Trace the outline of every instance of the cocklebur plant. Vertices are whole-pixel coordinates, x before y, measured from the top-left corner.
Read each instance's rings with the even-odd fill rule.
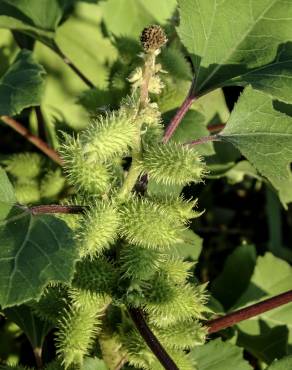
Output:
[[[204,287],[189,281],[192,264],[173,254],[171,249],[183,242],[183,234],[192,218],[198,217],[201,213],[195,210],[197,201],[169,194],[169,185],[184,185],[202,180],[206,172],[202,159],[192,147],[172,143],[162,144],[163,132],[161,115],[156,103],[150,99],[162,91],[163,83],[160,77],[161,67],[155,60],[167,40],[163,30],[155,25],[145,29],[141,36],[143,66],[136,69],[129,78],[132,88],[132,96],[124,98],[118,111],[105,113],[95,118],[89,126],[75,137],[64,134],[64,143],[60,148],[68,183],[75,188],[78,198],[87,206],[83,215],[76,216],[75,232],[79,255],[74,278],[70,286],[52,286],[45,291],[40,301],[32,304],[34,312],[52,322],[57,328],[56,341],[58,357],[65,369],[81,367],[85,356],[100,350],[108,369],[115,369],[123,358],[134,367],[148,369],[159,369],[161,366],[131,322],[128,309],[143,309],[149,326],[181,370],[194,369],[185,351],[205,341],[206,330],[198,321],[204,317],[206,298]],[[163,191],[159,195],[149,192],[141,193],[136,185],[140,179],[157,182]],[[62,291],[58,314],[52,315],[50,311],[58,291]]]

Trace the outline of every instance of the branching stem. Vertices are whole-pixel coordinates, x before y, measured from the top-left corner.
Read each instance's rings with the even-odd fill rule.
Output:
[[[80,214],[85,212],[87,207],[86,206],[74,205],[56,205],[53,204],[49,205],[40,205],[32,206],[28,208],[29,212],[33,215],[42,214],[59,214],[57,213],[66,214]]]
[[[208,332],[209,334],[214,333],[234,325],[240,322],[259,315],[260,314],[281,306],[290,302],[292,302],[292,290],[286,292],[263,301],[241,309],[233,312],[221,317],[208,321],[205,325],[209,326]]]
[[[203,144],[208,142],[219,141],[220,139],[217,135],[213,135],[211,136],[201,137],[201,138],[185,143],[184,144],[184,145],[189,146],[193,146]]]
[[[165,131],[163,139],[163,143],[167,143],[169,141],[176,129],[179,125],[183,118],[190,108],[195,100],[196,100],[196,97],[193,92],[194,89],[195,79],[193,79],[189,92],[185,99],[178,110],[175,115],[170,122]]]
[[[8,116],[0,116],[1,120],[10,127],[24,137],[55,162],[60,165],[64,164],[63,163],[61,158],[57,152],[53,149],[48,146],[47,143],[38,137],[30,133],[28,129],[24,127],[24,126],[14,119]]]
[[[133,308],[129,308],[128,310],[131,317],[141,335],[149,347],[155,355],[164,368],[168,370],[180,370],[170,357],[158,340],[152,332],[148,326],[144,318],[141,310]]]

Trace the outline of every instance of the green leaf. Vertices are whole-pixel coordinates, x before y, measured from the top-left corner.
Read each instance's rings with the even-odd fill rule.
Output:
[[[79,70],[83,72],[90,81],[97,86],[106,86],[108,78],[106,65],[110,65],[117,57],[117,53],[109,39],[104,37],[100,25],[100,10],[98,5],[83,4],[79,4],[75,11],[76,16],[70,18],[63,24],[59,27],[56,36],[56,42],[64,54],[76,65]]]
[[[260,333],[257,335],[250,335],[243,332],[239,331],[237,340],[237,344],[241,347],[243,347],[254,356],[262,361],[266,363],[270,363],[276,358],[280,358],[286,355],[287,353],[288,330],[286,326],[275,326],[274,328],[270,328],[264,323],[260,322]]]
[[[161,62],[163,68],[170,74],[172,78],[180,80],[185,80],[192,81],[192,75],[190,65],[186,60],[182,52],[178,49],[171,47],[173,48],[163,48],[159,59]]]
[[[202,346],[198,346],[190,352],[190,356],[194,364],[197,365],[198,370],[251,370],[252,368],[243,358],[243,350],[227,342],[222,342],[220,338],[213,340]]]
[[[278,192],[281,200],[284,204],[292,201],[292,175],[290,169],[290,164],[292,161],[292,118],[274,109],[272,99],[263,93],[254,90],[250,87],[247,87],[242,94],[225,127],[219,136],[226,141],[231,143],[241,151],[241,152],[263,176],[267,178]]]
[[[197,95],[220,86],[251,83],[255,88],[265,91],[281,100],[291,102],[292,55],[291,48],[292,7],[290,3],[279,0],[252,0],[248,1],[230,0],[219,2],[215,0],[178,0],[180,12],[180,24],[178,32],[183,43],[190,53],[195,67],[196,83],[195,91]]]
[[[3,308],[21,304],[31,299],[37,299],[41,294],[43,288],[50,282],[69,282],[73,276],[75,259],[77,258],[71,231],[64,222],[52,216],[45,215],[33,216],[28,210],[24,210],[22,206],[12,206],[7,203],[0,203],[0,214],[3,215],[0,225],[0,240],[1,244],[0,255],[0,304]]]
[[[31,344],[32,348],[42,348],[45,338],[51,328],[51,325],[43,321],[37,317],[33,314],[31,308],[24,305],[17,307],[12,307],[4,310],[5,316],[17,324],[19,328],[21,328],[28,338]]]
[[[238,162],[234,167],[227,171],[225,175],[226,175],[230,184],[235,184],[243,181],[245,176],[248,176],[256,179],[261,180],[261,178],[258,174],[256,170],[248,161],[244,160]]]
[[[4,28],[21,31],[51,46],[54,38],[56,29],[61,21],[64,15],[74,1],[70,0],[65,0],[61,1],[57,0],[9,0],[1,0],[0,5],[0,28]]]
[[[143,28],[152,23],[162,23],[171,17],[176,5],[176,0],[160,0],[159,2],[156,0],[109,0],[101,4],[101,7],[105,23],[109,31],[115,35],[130,36],[137,39]]]
[[[269,252],[262,257],[258,257],[256,266],[248,287],[233,307],[232,310],[234,310],[284,292],[292,289],[292,267],[287,262],[275,257]],[[237,325],[242,332],[251,335],[258,335],[262,334],[262,328],[259,321],[264,321],[271,329],[277,325],[286,325],[289,330],[289,343],[292,343],[292,319],[291,315],[292,303],[288,303],[278,308],[268,311],[253,318],[242,322]]]
[[[287,356],[281,359],[282,360],[277,360],[272,363],[266,370],[287,370],[291,368],[292,370],[292,356]]]
[[[194,261],[197,261],[201,252],[202,248],[203,241],[201,237],[200,237],[196,234],[190,229],[186,229],[181,233],[181,237],[183,241],[182,243],[174,244],[172,248],[171,253],[177,256],[188,259],[190,258]]]
[[[212,282],[211,291],[215,298],[219,300],[227,311],[235,303],[248,286],[251,277],[256,263],[256,251],[254,246],[250,245],[242,245],[234,250],[232,254],[227,257],[222,273]]]
[[[21,50],[17,56],[14,62],[5,73],[0,80],[0,99],[1,103],[0,108],[0,115],[15,115],[21,112],[24,108],[32,106],[39,105],[43,91],[44,85],[44,79],[45,71],[41,65],[35,62],[30,51],[26,50]]]
[[[16,202],[16,198],[14,192],[12,184],[11,184],[5,171],[0,167],[0,201],[3,202],[8,203],[12,203]],[[1,219],[1,215],[0,217]]]

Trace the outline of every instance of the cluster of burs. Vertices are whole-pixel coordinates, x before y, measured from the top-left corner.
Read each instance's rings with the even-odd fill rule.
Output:
[[[155,369],[162,368],[132,323],[127,308],[132,307],[143,310],[148,325],[177,364],[180,369],[194,369],[187,355],[189,349],[204,342],[206,331],[199,321],[206,311],[204,288],[190,279],[193,263],[185,261],[173,251],[178,249],[190,219],[200,215],[194,209],[196,201],[173,195],[169,190],[174,186],[183,186],[191,182],[199,182],[204,174],[204,163],[193,148],[170,142],[163,145],[163,127],[158,106],[147,97],[145,104],[141,104],[142,89],[146,87],[150,95],[160,92],[163,84],[159,76],[160,66],[154,62],[162,43],[158,40],[165,37],[158,26],[153,26],[144,31],[141,41],[144,47],[143,64],[129,77],[133,85],[133,94],[123,100],[119,110],[103,114],[94,119],[88,127],[75,137],[65,136],[64,143],[60,149],[69,183],[76,189],[76,202],[85,206],[85,214],[76,216],[70,215],[64,217],[75,231],[79,257],[74,278],[70,287],[50,286],[35,308],[42,312],[48,312],[53,301],[52,315],[47,315],[57,326],[57,344],[59,358],[65,368],[79,368],[85,356],[94,354],[103,358],[109,369],[116,369],[123,360],[134,368]],[[159,192],[147,190],[147,180],[157,185]],[[154,36],[154,47],[149,40],[149,34]],[[138,185],[144,181],[143,192]],[[154,63],[149,66],[149,57]]]

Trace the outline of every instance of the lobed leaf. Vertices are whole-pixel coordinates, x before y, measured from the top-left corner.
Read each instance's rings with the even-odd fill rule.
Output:
[[[290,169],[290,165],[292,161],[292,118],[274,109],[272,99],[264,93],[253,90],[251,87],[247,87],[242,94],[225,127],[219,137],[233,144],[252,164],[263,176],[267,178],[278,192],[281,200],[284,205],[292,200],[292,195],[291,191],[292,183],[292,175]]]
[[[231,85],[244,85],[250,82],[255,88],[265,91],[281,100],[291,102],[291,89],[292,67],[291,49],[292,3],[281,0],[253,0],[249,1],[233,0],[222,1],[212,0],[178,0],[181,21],[178,30],[179,36],[191,55],[195,70],[195,93],[200,95],[216,87]]]

